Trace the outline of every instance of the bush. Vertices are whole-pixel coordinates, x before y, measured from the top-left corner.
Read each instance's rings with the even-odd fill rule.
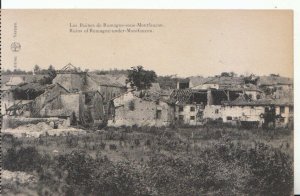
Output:
[[[139,139],[135,139],[134,142],[135,146],[139,146],[140,144],[140,140]]]
[[[46,163],[49,158],[48,156],[42,156],[42,155],[38,153],[37,149],[34,147],[22,147],[18,148],[12,147],[14,148],[9,148],[5,154],[4,152],[3,159],[3,168],[8,170],[15,171],[22,171],[29,172],[37,170],[40,170],[45,163],[46,165]]]
[[[109,147],[110,150],[117,150],[117,146],[114,144],[110,144]]]
[[[95,160],[83,151],[73,151],[72,153],[60,156],[55,158],[55,165],[40,173],[40,194],[45,187],[50,188],[50,192],[54,195],[153,195],[154,191],[146,183],[142,174],[137,171],[129,162],[120,162],[115,164],[99,154]]]
[[[282,147],[275,147],[255,141],[270,137],[270,133],[247,130],[240,130],[221,127],[208,127],[188,129],[179,128],[177,132],[149,127],[147,131],[137,128],[138,133],[134,132],[124,134],[115,130],[108,134],[108,138],[114,138],[115,142],[111,144],[104,140],[107,133],[96,134],[90,133],[84,136],[43,137],[34,139],[28,138],[19,139],[9,136],[3,139],[3,168],[15,171],[37,172],[39,178],[38,185],[39,194],[43,195],[47,192],[51,195],[249,195],[291,195],[293,188],[293,159],[289,153],[284,152],[287,147],[292,148],[288,145],[287,140],[283,140]],[[134,147],[143,144],[149,146],[145,148],[140,148],[132,150],[126,145],[117,152],[103,152],[107,143],[110,150],[117,150],[117,141],[128,142]],[[45,149],[46,145],[52,146],[60,145],[67,150],[58,149],[60,153],[52,154],[47,150],[52,157],[37,152],[38,149]],[[284,136],[291,137],[284,131],[280,130],[275,133],[278,138]],[[38,145],[39,141],[43,142],[41,148],[29,147],[23,147],[30,145]],[[111,157],[117,155],[118,159],[112,158],[113,162],[105,156]],[[84,149],[72,151],[74,147]],[[195,141],[191,140],[191,134]],[[85,142],[87,146],[85,150],[84,146]]]
[[[100,147],[103,151],[105,149],[106,145],[106,143],[102,142],[100,143]]]

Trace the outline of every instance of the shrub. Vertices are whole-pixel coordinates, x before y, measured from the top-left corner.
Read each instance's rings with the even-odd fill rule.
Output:
[[[22,147],[18,148],[12,147],[14,148],[9,148],[5,154],[3,156],[3,168],[8,170],[15,171],[23,171],[27,172],[29,171],[40,170],[42,166],[43,165],[44,165],[49,158],[49,157],[40,155],[35,147]]]
[[[67,135],[66,139],[66,143],[68,147],[73,148],[78,146],[78,137],[77,137],[73,135],[69,135],[71,134]]]
[[[147,139],[145,143],[146,146],[151,146],[151,140]]]
[[[141,145],[140,144],[140,140],[138,139],[134,139],[134,144],[137,146]]]
[[[106,143],[102,142],[100,144],[101,149],[103,149],[104,150],[106,146]]]
[[[114,144],[110,144],[109,147],[110,150],[117,150],[117,146]]]
[[[95,160],[83,151],[73,151],[72,153],[60,156],[55,158],[55,164],[40,173],[40,194],[46,186],[50,188],[49,192],[50,192],[54,195],[152,195],[156,192],[151,188],[154,186],[149,186],[144,179],[142,174],[137,170],[128,162],[120,162],[115,164],[99,154]]]

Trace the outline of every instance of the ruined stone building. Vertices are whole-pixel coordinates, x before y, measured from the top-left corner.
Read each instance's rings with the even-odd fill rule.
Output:
[[[173,124],[192,125],[202,125],[210,121],[215,121],[248,127],[284,127],[293,125],[293,80],[277,76],[247,77],[224,76],[208,77],[192,77],[178,81],[176,90],[162,90],[158,83],[153,83],[150,89],[141,91],[127,90],[126,85],[126,77],[122,75],[100,75],[84,72],[69,64],[58,72],[51,85],[42,85],[36,82],[26,82],[21,77],[8,78],[2,88],[1,99],[2,103],[2,115],[15,116],[21,116],[31,118],[48,118],[52,117],[68,119],[71,125],[79,123],[93,125],[107,124],[114,127],[125,126],[168,126]]]
[[[212,88],[202,89],[204,88],[194,89],[175,89],[171,95],[171,101],[176,104],[175,115],[175,119],[179,124],[196,125],[201,125],[211,120],[217,120],[223,122],[247,127],[269,126],[270,123],[277,127],[287,126],[293,123],[293,99],[288,99],[284,101],[281,99],[266,99],[261,91],[254,86],[250,85],[243,85],[243,87],[233,87],[219,86],[219,89]]]
[[[156,126],[158,127],[171,125],[174,119],[174,105],[171,104],[161,99],[158,94],[154,94],[147,92],[142,96],[143,92],[138,92],[131,90],[120,95],[116,97],[111,100],[110,111],[110,117],[108,122],[108,126],[113,126],[117,127],[122,126],[134,126],[132,125],[141,126]]]
[[[14,96],[12,90],[14,88],[18,85],[23,83],[24,81],[22,77],[18,76],[1,76],[1,113],[2,115],[6,114],[6,109],[10,107],[15,104]]]
[[[52,117],[67,118],[75,123],[90,124],[100,124],[107,121],[107,115],[108,101],[124,92],[125,92],[125,84],[121,84],[113,78],[106,76],[100,76],[81,71],[69,64],[61,70],[57,71],[57,75],[53,80],[51,85],[41,85],[35,82],[27,83],[27,82],[16,85],[7,90],[5,94],[2,94],[2,100],[5,105],[4,110],[2,114],[6,114],[14,116],[20,116],[37,118],[47,118]],[[118,78],[120,82],[123,78]]]
[[[271,75],[273,76],[263,76],[259,77],[257,84],[261,90],[262,89],[263,89],[267,95],[273,97],[271,98],[280,99],[289,96],[293,96],[293,80],[289,78],[279,76],[275,75]]]
[[[1,76],[1,79],[5,79],[4,80],[1,87],[1,114],[4,115],[12,115],[19,116],[21,115],[26,116],[30,116],[29,111],[29,105],[32,101],[33,99],[39,95],[44,92],[45,87],[41,85],[38,83],[29,82],[28,83],[27,78],[31,78],[32,79],[34,77],[30,77],[19,75],[14,75],[10,76],[4,75],[6,76]]]
[[[32,103],[31,117],[41,117],[45,118],[52,117],[56,117],[68,119],[73,122],[85,124],[89,123],[93,124],[96,123],[100,123],[104,119],[103,104],[103,98],[101,94],[97,91],[87,92],[71,92],[58,83],[52,85],[49,85],[44,93],[36,98]]]
[[[125,89],[126,83],[122,84],[115,79],[115,78],[104,75],[99,75],[80,71],[71,65],[67,65],[66,67],[61,70],[57,72],[57,76],[54,78],[53,83],[58,83],[68,90],[72,92],[76,92],[83,91],[81,92],[90,91],[99,91],[102,95],[104,97],[104,101],[110,100],[112,98],[126,91],[126,87]],[[121,80],[118,77],[119,81]]]
[[[228,88],[233,86],[236,87],[240,87],[244,85],[245,83],[244,78],[242,77],[227,77],[223,76],[207,77],[207,78],[199,76],[196,76],[192,77],[180,80],[177,83],[177,89],[185,89],[189,88],[194,89],[207,89],[212,88],[217,89]]]
[[[104,99],[105,102],[121,94],[126,91],[125,84],[122,84],[112,78],[105,75],[87,74],[86,79],[86,84],[84,90],[85,91],[98,91],[103,95]]]
[[[71,65],[69,65],[57,72],[57,75],[52,82],[55,84],[59,84],[71,93],[75,93],[79,94],[82,98],[82,102],[85,107],[91,98],[91,95],[96,96],[98,101],[101,106],[101,109],[97,109],[98,113],[92,111],[91,114],[85,114],[78,117],[83,121],[87,123],[87,116],[98,115],[97,119],[93,117],[94,121],[95,119],[104,121],[107,113],[108,105],[108,101],[126,91],[125,84],[120,83],[113,78],[105,75],[98,75],[90,73],[79,71]]]

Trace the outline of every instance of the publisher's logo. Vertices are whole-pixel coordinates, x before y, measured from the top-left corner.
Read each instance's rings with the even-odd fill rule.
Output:
[[[11,45],[11,50],[14,52],[19,52],[21,49],[21,44],[17,42],[13,42]]]

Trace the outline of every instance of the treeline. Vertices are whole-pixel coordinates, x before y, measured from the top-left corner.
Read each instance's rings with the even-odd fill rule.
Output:
[[[179,79],[179,78],[172,76],[158,76],[157,78],[157,82],[158,82],[162,90],[163,89],[176,89],[177,87],[177,82]]]
[[[33,73],[42,75],[46,75],[49,74],[49,70],[51,72],[55,71],[55,69],[53,65],[48,65],[50,66],[46,69],[43,69],[41,68],[37,65],[35,65],[33,69],[33,71],[28,71],[20,69],[17,69],[13,70],[7,69],[2,71],[1,74],[6,75],[32,75]]]
[[[120,69],[118,69],[114,68],[116,69],[102,70],[96,70],[91,72],[94,73],[98,75],[126,75],[128,74],[128,70]]]
[[[26,71],[18,69],[12,71],[9,69],[1,71],[1,74],[4,75],[31,75],[34,73],[31,71]]]

